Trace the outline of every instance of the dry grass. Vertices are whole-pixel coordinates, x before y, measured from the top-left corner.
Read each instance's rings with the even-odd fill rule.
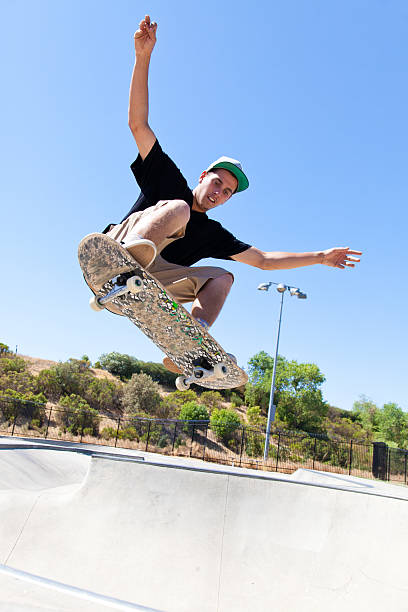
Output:
[[[47,360],[19,354],[18,357],[24,359],[27,365],[27,369],[29,373],[35,376],[39,374],[42,370],[51,368],[59,363],[55,361]],[[98,378],[105,379],[113,381],[119,380],[113,375],[109,372],[105,370],[94,368],[90,368],[90,372]]]

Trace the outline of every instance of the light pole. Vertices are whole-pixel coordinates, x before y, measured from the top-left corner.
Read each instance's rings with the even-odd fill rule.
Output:
[[[272,421],[275,419],[276,406],[274,405],[275,381],[276,376],[278,352],[283,303],[284,295],[287,289],[292,296],[295,296],[299,299],[306,299],[308,296],[297,288],[282,284],[283,283],[275,283],[271,281],[267,283],[263,283],[258,286],[258,290],[268,291],[271,285],[276,285],[276,289],[281,295],[280,311],[277,335],[275,355],[272,378],[271,389],[268,412],[268,416],[265,440],[264,453],[264,460],[268,459],[269,446],[270,430]]]

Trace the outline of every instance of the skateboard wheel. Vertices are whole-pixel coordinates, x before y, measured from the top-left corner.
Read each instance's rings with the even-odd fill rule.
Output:
[[[89,306],[90,304],[91,309],[97,312],[104,310],[104,306],[100,305],[96,296],[92,296],[89,301]]]
[[[140,292],[143,288],[143,280],[138,276],[132,276],[132,277],[128,279],[126,284],[128,289],[130,293],[136,294]]]
[[[190,386],[190,384],[188,383],[186,378],[182,376],[179,377],[178,376],[175,382],[177,389],[181,391],[188,390]]]
[[[214,369],[214,374],[217,378],[221,378],[225,376],[228,372],[228,368],[225,363],[222,362],[220,363],[215,364]]]

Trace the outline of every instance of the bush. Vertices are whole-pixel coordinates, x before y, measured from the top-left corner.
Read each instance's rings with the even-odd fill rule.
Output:
[[[139,360],[134,357],[116,352],[101,355],[98,361],[96,362],[95,367],[100,367],[107,370],[114,375],[120,377],[123,381],[128,380],[135,374],[145,373],[149,376],[156,382],[166,386],[174,386],[177,375],[166,369],[163,364],[151,362],[146,362]]]
[[[223,396],[217,391],[204,391],[200,396],[200,403],[207,407],[210,411],[222,408]]]
[[[19,357],[13,357],[9,358],[4,356],[0,361],[0,372],[7,374],[9,372],[16,372],[20,373],[26,370],[26,364],[25,360]]]
[[[158,384],[153,381],[148,375],[142,373],[140,374],[133,374],[131,380],[124,386],[123,399],[122,401],[125,411],[132,415],[136,415],[142,412],[153,416],[159,408],[161,400]]]
[[[0,394],[0,410],[3,420],[9,421],[18,417],[19,421],[26,421],[30,422],[34,419],[39,421],[40,426],[42,425],[45,419],[45,407],[46,399],[42,394],[22,393],[8,389]]]
[[[161,400],[160,408],[157,414],[160,418],[178,418],[182,407],[185,403],[190,402],[197,402],[198,400],[197,394],[193,390],[189,390],[183,391],[175,391],[169,394]]]
[[[180,420],[209,421],[209,414],[206,407],[197,403],[198,402],[190,401],[184,404],[181,409],[179,416]]]
[[[62,424],[64,431],[68,431],[74,435],[82,434],[91,435],[97,436],[98,434],[100,418],[96,410],[92,409],[83,398],[74,394],[72,394],[61,399],[59,405],[65,409],[65,410],[59,413],[59,422]]]
[[[104,379],[93,378],[84,390],[84,397],[91,407],[100,410],[117,410],[121,408],[121,403],[123,392],[122,386],[118,383]]]
[[[86,361],[71,359],[66,362],[62,362],[53,367],[48,370],[41,371],[37,378],[37,388],[45,394],[50,400],[57,401],[61,396],[78,395],[83,395],[93,378]]]
[[[244,400],[238,393],[234,392],[232,392],[230,400],[232,407],[241,407],[243,404],[244,406]]]
[[[222,409],[220,410],[215,410],[212,414],[210,420],[210,426],[216,435],[217,439],[228,445],[231,442],[236,442],[236,432],[241,426],[241,422],[239,417],[232,409]]]

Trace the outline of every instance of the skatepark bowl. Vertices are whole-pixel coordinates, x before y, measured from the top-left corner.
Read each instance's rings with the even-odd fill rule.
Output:
[[[250,611],[339,612],[345,610],[408,611],[408,577],[405,560],[408,537],[408,487],[338,474],[301,469],[290,475],[209,464],[196,459],[163,456],[145,452],[114,449],[104,452],[92,445],[0,437],[0,611],[40,611],[159,610],[165,612],[233,612]]]

